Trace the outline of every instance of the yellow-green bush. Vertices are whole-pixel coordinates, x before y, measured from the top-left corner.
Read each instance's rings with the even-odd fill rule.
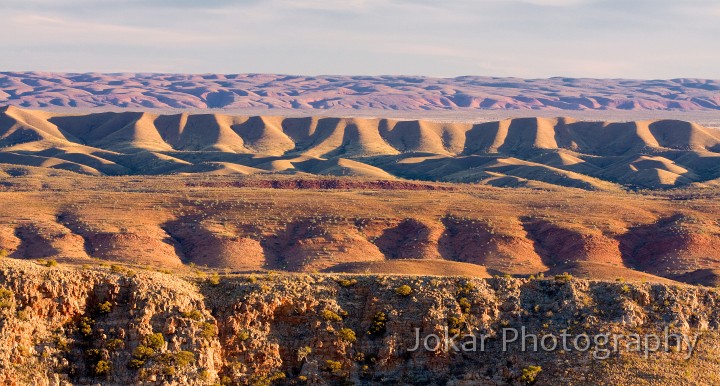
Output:
[[[327,309],[324,309],[321,314],[322,318],[327,321],[333,321],[337,322],[342,321],[342,317],[336,313],[331,310]]]
[[[383,312],[377,312],[373,317],[372,322],[368,330],[368,335],[381,335],[385,333],[386,329],[387,315]]]
[[[539,366],[534,366],[532,365],[522,369],[522,376],[520,377],[520,381],[525,383],[527,384],[531,384],[535,382],[538,375],[542,370],[543,369]]]
[[[101,314],[107,314],[111,312],[112,310],[112,305],[109,301],[105,301],[105,302],[99,304],[98,307],[98,312]]]
[[[411,293],[412,295],[413,290],[410,286],[406,285],[402,285],[398,287],[395,290],[396,293],[401,296],[409,296]]]
[[[342,328],[338,331],[338,336],[339,334],[340,338],[348,342],[352,343],[356,342],[356,335],[354,331],[352,329],[348,328]]]

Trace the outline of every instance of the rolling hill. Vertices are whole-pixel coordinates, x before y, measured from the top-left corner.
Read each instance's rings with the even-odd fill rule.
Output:
[[[720,176],[720,131],[684,121],[670,120],[620,122],[599,122],[579,121],[569,118],[522,118],[480,123],[472,123],[366,118],[239,116],[220,114],[159,114],[148,112],[108,112],[76,115],[30,110],[10,106],[0,109],[0,163],[67,170],[87,175],[149,175],[198,173],[221,174],[266,174],[271,173],[369,177],[383,179],[409,179],[446,182],[479,183],[505,187],[526,186],[561,186],[592,190],[615,190],[623,188],[659,189],[689,186],[715,185]]]
[[[83,73],[0,72],[0,103],[30,108],[73,108],[110,107],[140,109],[224,109],[229,110],[252,109],[325,110],[436,111],[523,110],[626,111],[720,111],[720,82],[716,80],[698,79],[645,80],[569,78],[530,79],[466,76],[454,78],[441,78],[402,76],[299,76],[272,74],[211,74]]]

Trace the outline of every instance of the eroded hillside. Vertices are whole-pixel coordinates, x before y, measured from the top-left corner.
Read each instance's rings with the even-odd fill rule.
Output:
[[[476,385],[567,384],[704,385],[720,383],[718,291],[689,286],[592,282],[563,277],[546,279],[476,279],[465,277],[418,277],[375,275],[270,275],[213,277],[168,275],[144,270],[130,271],[121,268],[42,266],[35,263],[0,260],[0,382],[11,384],[187,384],[202,385],[219,384],[349,384]],[[523,351],[519,343],[508,342],[504,352],[501,341],[510,341],[509,328],[537,334],[625,334],[662,335],[666,328],[691,340],[647,351],[628,350],[625,339],[589,350],[553,350]],[[446,328],[451,334],[487,335],[483,349],[455,351],[452,346],[411,351],[418,335],[443,334]]]
[[[165,115],[137,112],[67,115],[8,107],[0,111],[0,163],[68,170],[87,175],[248,174],[275,173],[309,175],[354,176],[377,178],[476,183],[507,187],[546,187],[552,185],[608,191],[630,188],[656,189],[691,186],[717,186],[720,179],[720,131],[684,121],[583,122],[567,118],[524,118],[482,123],[461,123],[360,118],[288,118],[269,116],[235,116],[219,114],[189,114]]]
[[[193,266],[237,272],[287,271],[300,272],[358,272],[469,275],[475,276],[555,274],[567,271],[581,277],[658,282],[680,281],[717,286],[720,263],[720,231],[718,197],[711,189],[657,193],[590,192],[578,189],[556,188],[549,190],[499,188],[460,184],[438,184],[351,178],[300,179],[288,177],[274,179],[228,176],[93,177],[40,168],[22,168],[6,166],[7,177],[0,177],[0,250],[13,259],[53,259],[80,264],[118,263],[183,271]]]

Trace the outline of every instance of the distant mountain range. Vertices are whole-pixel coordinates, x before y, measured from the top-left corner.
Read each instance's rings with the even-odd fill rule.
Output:
[[[431,181],[482,183],[498,186],[566,186],[592,190],[614,190],[622,188],[668,188],[695,185],[720,185],[720,131],[684,121],[668,120],[622,122],[587,122],[564,118],[521,118],[482,123],[459,123],[418,120],[398,120],[371,118],[289,118],[274,116],[244,116],[221,114],[159,114],[147,112],[109,112],[89,114],[65,114],[7,107],[0,109],[0,163],[60,169],[91,175],[148,175],[185,173],[250,174],[270,173],[351,176],[385,179],[403,178]]]
[[[506,110],[527,109],[533,110],[682,111],[720,110],[720,81],[701,79],[648,80],[564,78],[530,79],[468,76],[453,78],[442,78],[399,76],[292,76],[272,74],[200,75],[174,74],[108,74],[88,73],[82,74],[27,72],[1,72],[0,77],[0,105],[12,105],[29,108],[84,108],[109,107],[143,109],[260,109],[349,110],[442,111]]]

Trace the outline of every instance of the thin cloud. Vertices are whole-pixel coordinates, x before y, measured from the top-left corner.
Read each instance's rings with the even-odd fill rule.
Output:
[[[200,2],[193,0],[64,0],[5,0],[0,18],[0,33],[14,38],[1,41],[2,68],[51,70],[80,69],[94,71],[117,70],[120,63],[127,71],[142,71],[151,67],[196,72],[275,72],[305,74],[329,73],[457,75],[513,75],[535,77],[557,75],[658,78],[688,76],[720,78],[720,53],[716,51],[720,11],[716,0],[448,0],[442,2],[427,0],[212,0]]]

